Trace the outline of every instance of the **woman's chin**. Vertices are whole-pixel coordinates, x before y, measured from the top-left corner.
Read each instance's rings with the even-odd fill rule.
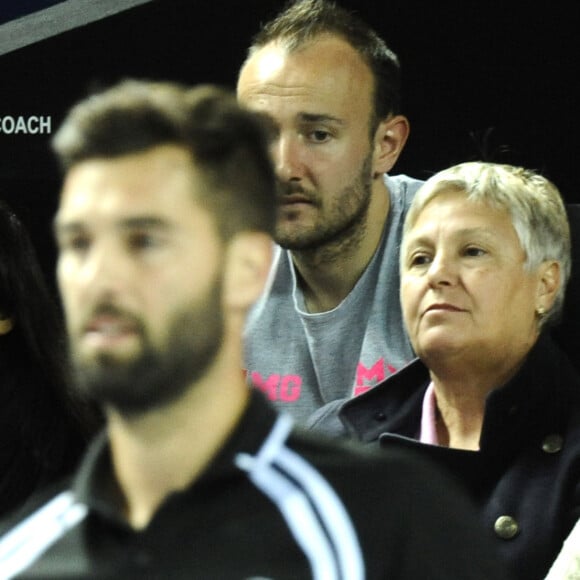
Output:
[[[435,360],[453,356],[459,353],[464,353],[469,347],[469,342],[456,333],[442,332],[431,332],[426,336],[422,337],[413,344],[415,351],[419,357],[425,361],[430,360]]]

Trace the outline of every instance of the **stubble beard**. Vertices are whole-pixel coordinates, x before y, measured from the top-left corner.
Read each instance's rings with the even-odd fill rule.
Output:
[[[320,256],[324,254],[324,259],[330,260],[346,251],[353,246],[357,246],[365,234],[369,207],[371,202],[372,182],[371,171],[372,157],[370,153],[365,160],[358,176],[336,196],[329,211],[315,224],[307,228],[303,228],[300,223],[293,224],[277,227],[274,240],[283,248],[304,254],[315,253]],[[312,202],[317,208],[322,208],[322,201],[311,194]],[[282,184],[281,188],[289,187]]]
[[[141,350],[131,361],[120,360],[110,353],[103,353],[91,361],[82,361],[76,354],[74,345],[70,346],[71,362],[75,384],[81,395],[93,400],[102,406],[114,409],[123,416],[134,417],[163,407],[181,398],[190,387],[203,376],[214,361],[222,343],[224,327],[221,305],[221,280],[215,283],[203,299],[175,312],[168,326],[166,344],[162,347],[155,347],[141,322],[136,320],[141,341]]]

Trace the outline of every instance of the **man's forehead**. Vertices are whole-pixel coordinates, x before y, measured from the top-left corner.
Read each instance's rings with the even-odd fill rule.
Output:
[[[148,155],[134,163],[135,159],[99,160],[84,162],[73,168],[65,178],[55,221],[57,227],[73,223],[87,227],[99,227],[104,225],[125,227],[129,224],[152,224],[154,220],[177,224],[207,218],[204,205],[196,190],[205,186],[190,169],[191,163],[183,169],[182,165],[155,165],[155,160]]]
[[[246,61],[241,70],[238,85],[238,93],[243,92],[248,82],[257,83],[268,82],[276,78],[285,79],[291,84],[292,78],[288,79],[288,75],[293,75],[306,77],[310,74],[314,78],[322,81],[327,77],[331,77],[342,74],[353,77],[353,81],[363,81],[372,82],[372,71],[360,54],[345,40],[335,35],[323,34],[294,49],[287,48],[282,41],[274,41],[256,50]]]
[[[97,205],[103,209],[110,209],[121,203],[130,203],[138,206],[153,202],[169,204],[175,203],[178,197],[185,201],[193,202],[196,197],[196,189],[203,187],[203,180],[200,172],[192,162],[188,152],[177,146],[161,146],[150,150],[108,159],[97,158],[79,162],[66,173],[61,193],[60,208],[79,209],[91,204]]]
[[[318,45],[314,44],[309,48],[289,54],[277,46],[265,47],[251,59],[241,73],[238,85],[238,97],[246,106],[269,115],[279,122],[282,118],[301,122],[308,121],[306,115],[332,117],[342,122],[357,121],[367,118],[373,107],[373,78],[369,68],[355,55],[358,60],[342,58],[340,51],[325,55],[318,53]],[[327,44],[332,45],[337,41],[331,38]],[[343,45],[353,51],[344,41],[339,41]]]

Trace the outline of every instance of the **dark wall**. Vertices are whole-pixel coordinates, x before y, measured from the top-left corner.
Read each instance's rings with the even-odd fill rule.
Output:
[[[343,5],[355,9],[374,26],[401,57],[404,75],[404,109],[412,124],[410,141],[396,169],[420,178],[459,161],[481,158],[519,164],[538,169],[557,184],[568,202],[580,202],[580,179],[576,170],[580,58],[580,11],[577,6],[540,0],[522,11],[508,3],[464,1],[452,3],[414,0],[344,0]],[[68,107],[95,86],[105,85],[124,77],[168,79],[189,83],[212,82],[233,87],[248,42],[257,27],[283,4],[277,0],[230,1],[159,0],[4,55],[0,57],[0,116],[50,115],[54,132]],[[50,229],[60,179],[48,150],[49,135],[0,134],[0,197],[7,199],[30,227],[47,273],[52,276],[54,254]]]

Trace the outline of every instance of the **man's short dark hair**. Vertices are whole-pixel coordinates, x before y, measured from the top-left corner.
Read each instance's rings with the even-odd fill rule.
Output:
[[[374,112],[372,122],[373,128],[382,120],[391,114],[395,115],[401,113],[401,91],[400,66],[398,58],[377,33],[356,15],[328,0],[294,0],[272,20],[264,25],[255,36],[249,49],[249,56],[264,46],[273,42],[280,42],[288,51],[294,51],[307,45],[321,35],[327,34],[339,36],[354,48],[371,69],[374,79]]]
[[[157,146],[168,144],[180,145],[191,152],[192,161],[201,172],[207,185],[202,191],[196,191],[196,198],[212,212],[223,238],[228,239],[239,231],[250,230],[273,232],[275,221],[275,177],[268,151],[267,132],[257,114],[242,109],[231,92],[215,86],[203,85],[192,88],[170,83],[126,80],[100,93],[90,96],[73,107],[54,137],[52,144],[64,173],[79,162],[97,158],[107,159],[146,151]]]

